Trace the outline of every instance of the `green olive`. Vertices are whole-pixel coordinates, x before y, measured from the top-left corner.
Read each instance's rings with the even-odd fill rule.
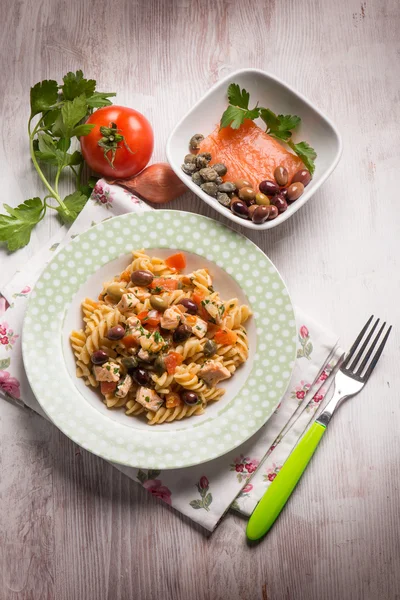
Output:
[[[108,294],[116,298],[121,299],[123,294],[126,292],[125,287],[126,284],[120,283],[122,282],[117,282],[110,284],[107,288],[107,294]]]
[[[260,192],[256,194],[255,199],[257,205],[270,205],[270,199],[264,194]]]
[[[168,303],[165,299],[160,296],[156,295],[152,295],[150,298],[150,303],[152,307],[153,308],[160,311],[165,311],[168,307]]]

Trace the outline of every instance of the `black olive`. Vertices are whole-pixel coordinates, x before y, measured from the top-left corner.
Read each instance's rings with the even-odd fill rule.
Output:
[[[137,368],[133,370],[131,374],[134,380],[141,386],[147,386],[150,382],[150,377],[148,373],[145,369],[141,368]]]
[[[173,341],[176,343],[180,343],[185,341],[190,337],[192,333],[192,328],[189,326],[184,324],[180,324],[176,329],[173,335]]]
[[[140,286],[149,286],[152,282],[154,278],[154,274],[149,271],[145,270],[137,270],[132,272],[131,276],[131,280],[133,284]]]
[[[114,341],[119,340],[123,338],[125,334],[125,329],[124,327],[120,325],[116,325],[108,330],[106,336],[108,339]]]
[[[101,350],[96,350],[91,356],[91,362],[95,365],[101,365],[108,361],[109,357],[106,352],[105,352]]]
[[[184,298],[181,300],[179,300],[179,304],[183,305],[187,310],[188,314],[194,315],[198,313],[198,308],[195,302],[188,298]]]
[[[186,390],[181,393],[181,398],[186,405],[192,406],[197,404],[199,399],[198,398],[197,394],[188,390]]]

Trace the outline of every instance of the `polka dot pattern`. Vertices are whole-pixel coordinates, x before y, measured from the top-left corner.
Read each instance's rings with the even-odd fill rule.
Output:
[[[56,255],[40,277],[30,301],[24,323],[23,338],[24,363],[31,386],[42,407],[57,426],[76,443],[108,460],[134,467],[164,469],[188,466],[213,459],[242,444],[264,424],[273,412],[289,382],[295,357],[295,325],[293,309],[284,284],[274,266],[258,247],[247,239],[212,219],[179,211],[160,210],[155,213],[130,213],[116,217],[91,228],[77,237]],[[238,282],[249,299],[255,315],[257,330],[257,348],[251,372],[244,386],[231,401],[216,415],[198,423],[194,420],[182,421],[182,428],[172,431],[157,428],[133,429],[107,417],[83,400],[68,374],[63,355],[60,332],[65,314],[80,286],[101,266],[137,248],[154,246],[192,251],[213,261],[228,272]]]

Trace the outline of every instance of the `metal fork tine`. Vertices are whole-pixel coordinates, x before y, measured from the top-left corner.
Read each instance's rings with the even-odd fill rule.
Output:
[[[369,319],[364,327],[356,339],[349,351],[342,365],[341,369],[345,369],[349,363],[349,362],[353,357],[354,353],[368,328],[373,318],[373,314]]]
[[[390,326],[378,349],[375,354],[371,363],[362,379],[366,382],[371,374],[377,363],[382,353],[392,328],[392,326]]]
[[[372,328],[361,347],[360,351],[358,352],[356,357],[352,363],[351,366],[348,367],[350,371],[354,371],[354,370],[362,356],[380,320],[379,317],[374,324]]]
[[[386,325],[386,322],[384,322],[374,339],[363,360],[359,368],[356,373],[356,375],[361,377],[361,375],[367,364],[373,352]]]

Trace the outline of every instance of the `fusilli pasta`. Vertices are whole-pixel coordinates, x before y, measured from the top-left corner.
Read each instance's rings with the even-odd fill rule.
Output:
[[[179,254],[164,259],[150,256],[142,249],[133,252],[132,261],[125,270],[103,285],[98,301],[86,297],[82,302],[83,328],[72,331],[70,337],[71,346],[76,360],[76,375],[84,380],[85,384],[95,388],[99,386],[105,406],[110,409],[124,408],[126,416],[138,417],[144,414],[149,425],[167,423],[203,413],[208,403],[218,401],[226,391],[218,383],[232,376],[236,370],[248,357],[248,340],[244,324],[251,315],[250,307],[240,304],[237,298],[226,301],[221,300],[218,292],[214,290],[210,273],[205,267],[184,275],[175,265],[185,263],[183,255]]]

